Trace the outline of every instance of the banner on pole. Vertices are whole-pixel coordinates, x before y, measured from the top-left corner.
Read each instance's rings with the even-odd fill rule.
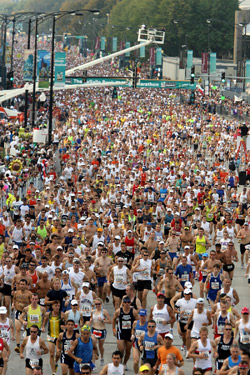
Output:
[[[246,68],[245,75],[246,79],[245,86],[247,91],[249,91],[250,87],[250,60],[246,60]]]
[[[101,51],[105,51],[106,44],[106,40],[104,36],[102,36],[101,39],[100,49]]]
[[[206,52],[201,54],[202,56],[202,60],[201,73],[208,73],[208,53],[207,54]]]
[[[117,52],[117,37],[113,37],[112,40],[112,52]]]
[[[99,50],[100,48],[100,37],[97,36],[96,38],[95,49],[95,50]]]
[[[191,68],[193,64],[193,50],[188,50],[187,53],[187,69],[191,69]]]
[[[125,48],[130,48],[131,44],[130,45],[130,41],[126,41]],[[126,57],[130,57],[130,52],[128,52],[126,53],[125,54]]]
[[[65,83],[65,79],[66,63],[66,53],[64,52],[55,52],[55,81],[54,85],[57,87],[64,87]]]
[[[216,73],[216,53],[210,53],[210,74],[215,73]]]
[[[6,67],[10,67],[11,65],[11,57],[12,51],[11,46],[6,46],[5,53],[5,63]]]
[[[29,82],[33,81],[33,76],[34,58],[34,49],[26,49],[25,48],[23,57],[24,59],[23,76],[23,80],[25,81],[29,81]]]
[[[145,46],[142,46],[140,49],[140,58],[145,58]],[[145,42],[140,42],[140,44],[144,43]]]
[[[45,50],[38,50],[38,77],[39,83],[38,87],[41,88],[49,88],[50,82],[50,61],[51,53]]]
[[[157,48],[156,51],[156,65],[158,66],[160,65],[161,67],[162,63],[162,50],[161,48]]]
[[[149,61],[150,59],[150,64],[151,66],[155,64],[155,49],[156,48],[152,47],[149,49],[150,54],[150,58]]]

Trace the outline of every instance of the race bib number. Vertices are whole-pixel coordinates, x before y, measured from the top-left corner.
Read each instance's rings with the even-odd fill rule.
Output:
[[[47,341],[50,342],[54,343],[55,339],[56,338],[50,337],[52,336],[47,335]]]
[[[135,333],[136,338],[138,339],[145,331],[141,330],[136,330]]]
[[[131,329],[131,321],[129,320],[125,321],[122,321],[122,329]]]
[[[208,359],[209,357],[209,352],[207,351],[204,352],[205,356],[205,359]]]
[[[244,330],[241,334],[241,342],[244,344],[246,344],[250,342],[250,335],[245,331]]]
[[[189,281],[189,275],[187,274],[182,274],[181,276],[181,280],[184,281]]]
[[[118,284],[123,284],[123,275],[116,275],[115,278],[115,282]]]
[[[156,324],[162,324],[164,320],[161,318],[156,318],[155,320]]]
[[[218,290],[219,288],[219,282],[212,282],[211,285],[211,289]]]
[[[224,329],[225,325],[224,324],[220,324],[219,326],[218,324],[217,330],[218,334],[223,334]]]
[[[33,314],[31,314],[30,317],[30,322],[33,323],[38,323],[39,321],[39,315]]]
[[[69,344],[65,344],[64,347],[64,352],[67,353],[69,351],[70,347],[70,345]]]
[[[30,365],[32,369],[36,366],[40,365],[39,364],[39,360],[37,359],[30,359]]]
[[[86,304],[82,305],[82,315],[85,316],[90,316],[91,314],[91,306],[89,304]]]
[[[151,351],[154,346],[155,345],[154,342],[149,342],[151,341],[147,342],[149,341],[145,341],[145,348],[146,352],[148,350],[149,351],[150,349]]]
[[[45,302],[45,298],[41,298],[40,301],[40,305],[43,306],[44,306]]]
[[[96,330],[94,328],[93,333],[96,338],[101,338],[102,336],[102,331]]]
[[[214,215],[212,213],[208,213],[210,214],[207,214],[207,217],[210,219],[212,219]]]

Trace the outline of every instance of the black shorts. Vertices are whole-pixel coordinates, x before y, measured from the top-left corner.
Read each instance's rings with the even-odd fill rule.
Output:
[[[185,327],[187,323],[181,322],[179,322],[180,329],[182,333],[186,332],[187,330],[183,328]]]
[[[246,250],[245,246],[248,245],[249,245],[249,243],[247,244],[240,244],[240,253],[243,254],[244,254]]]
[[[152,281],[146,280],[138,280],[137,283],[137,290],[141,292],[142,291],[145,289],[150,290],[152,289],[151,282]]]
[[[126,294],[126,290],[125,289],[121,290],[118,289],[113,286],[112,287],[112,292],[113,296],[117,297],[121,299],[122,299],[122,297]]]
[[[62,353],[60,357],[60,362],[63,364],[69,365],[67,366],[71,369],[73,369],[74,359],[71,358],[67,355]]]
[[[233,264],[229,264],[225,265],[224,263],[223,268],[223,270],[227,272],[233,271],[235,267],[235,265]]]
[[[133,282],[134,289],[137,290],[138,290],[138,287],[137,282]]]
[[[4,367],[4,363],[3,358],[0,358],[0,368],[3,368]]]
[[[117,332],[117,339],[120,340],[124,340],[130,342],[131,342],[131,330],[129,329],[127,330],[122,330]]]
[[[188,326],[188,330],[190,330],[191,331],[193,327],[193,322],[192,320]]]
[[[157,359],[158,358],[144,358],[143,356],[142,360],[142,364],[146,364],[147,363],[151,365],[151,367],[154,367],[156,363]]]
[[[91,317],[92,316],[82,316],[82,318],[84,322],[84,324],[89,321],[90,321]]]
[[[238,341],[239,347],[242,352],[250,353],[250,344],[242,344],[242,343]]]
[[[2,293],[6,296],[11,296],[12,288],[11,290],[11,285],[4,284]]]
[[[15,313],[15,319],[18,320],[19,320],[19,318],[22,313],[22,311],[16,310]]]
[[[31,369],[33,369],[30,364],[30,359],[26,358],[25,363],[25,367]],[[38,366],[43,367],[43,361],[44,360],[40,359],[38,360],[38,364],[37,364],[32,367]]]
[[[235,223],[241,225],[239,226],[243,226],[245,222],[245,220],[243,219],[237,219],[236,218]]]

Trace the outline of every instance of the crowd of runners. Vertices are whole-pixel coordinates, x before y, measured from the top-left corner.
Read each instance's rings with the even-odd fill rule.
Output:
[[[177,102],[178,93],[166,90],[118,89],[118,99],[112,99],[112,90],[99,88],[57,92],[55,98],[53,145],[48,148],[34,144],[30,138],[23,138],[20,133],[21,124],[2,121],[2,130],[8,130],[7,138],[2,137],[2,195],[7,199],[0,212],[0,375],[8,374],[8,363],[18,356],[23,359],[26,375],[42,375],[43,358],[48,357],[52,374],[89,375],[93,372],[103,375],[123,375],[127,369],[128,359],[133,358],[133,374],[184,375],[186,363],[193,363],[193,375],[209,375],[215,372],[220,375],[250,374],[250,342],[249,293],[245,296],[245,307],[238,309],[239,296],[234,286],[235,263],[239,262],[241,282],[250,285],[250,189],[239,187],[237,151],[237,134],[246,126],[235,119],[221,117],[203,110],[201,106],[189,106]],[[104,358],[106,336],[112,332],[115,345],[113,353],[105,353],[108,363]],[[22,161],[22,169],[18,174],[10,163],[15,159]],[[42,123],[48,118],[46,103],[40,109]],[[27,186],[25,196],[19,196],[20,186],[24,180]],[[33,181],[39,175],[44,186],[38,190]],[[182,342],[180,350],[174,344],[180,335]],[[250,168],[247,164],[247,184],[250,179]],[[10,342],[15,341],[15,350],[10,351]],[[106,65],[102,69],[115,69]]]

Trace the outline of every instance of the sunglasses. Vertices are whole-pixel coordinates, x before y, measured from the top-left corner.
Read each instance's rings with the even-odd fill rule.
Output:
[[[97,306],[101,305],[101,303],[96,303],[95,306]]]
[[[130,304],[130,302],[124,301],[123,302],[123,303],[128,304]]]
[[[152,326],[148,325],[148,328],[155,328],[155,326],[151,325]]]
[[[82,372],[80,373],[85,375],[86,373],[86,375],[89,374],[90,374],[89,370],[88,372]]]
[[[30,333],[39,333],[36,331],[30,331]]]
[[[225,328],[226,331],[232,331],[231,327],[230,329],[228,328],[229,329]]]

